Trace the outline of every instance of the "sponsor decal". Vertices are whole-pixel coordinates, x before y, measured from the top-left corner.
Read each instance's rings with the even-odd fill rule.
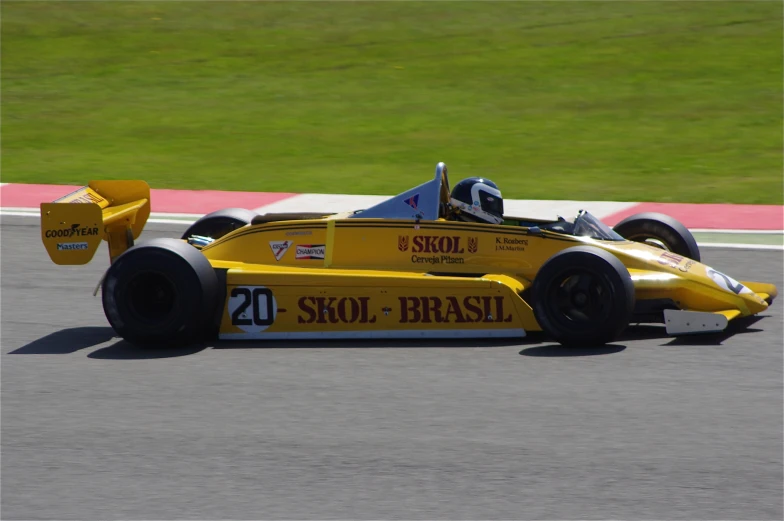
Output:
[[[279,261],[287,251],[294,241],[289,240],[285,240],[283,241],[269,241],[269,244],[275,257],[276,261]]]
[[[444,297],[424,296],[400,296],[398,300],[398,310],[386,305],[380,310],[386,316],[398,312],[398,324],[464,323],[508,323],[513,321],[513,315],[505,310],[505,298],[501,296],[448,296]],[[377,322],[377,315],[370,311],[371,297],[349,297],[303,296],[298,299],[299,314],[296,321],[300,324],[372,324]]]
[[[505,237],[495,237],[495,251],[525,251],[529,240],[525,239]]]
[[[277,303],[272,291],[268,288],[261,286],[237,286],[232,289],[228,301],[228,311],[231,318],[231,324],[248,333],[255,333],[264,331],[273,324],[278,310]]]
[[[707,268],[706,271],[707,275],[720,287],[725,290],[735,294],[754,293],[749,288],[725,274],[711,268]]]
[[[365,324],[370,323],[375,323],[377,319],[375,314],[369,314],[369,303],[370,297],[316,297],[306,296],[299,299],[298,304],[301,313],[296,321],[301,324],[309,324],[316,323],[320,324],[355,323]]]
[[[49,238],[64,237],[77,237],[98,235],[98,227],[81,227],[81,224],[73,224],[68,228],[64,229],[48,230],[45,233],[45,237]]]
[[[297,245],[295,251],[295,259],[325,259],[325,245]]]
[[[89,249],[88,248],[88,242],[71,242],[69,243],[57,243],[57,250],[60,251],[85,250]]]
[[[461,254],[465,251],[461,244],[461,238],[458,236],[435,236],[415,235],[412,240],[412,253],[442,253]]]
[[[418,193],[409,198],[404,200],[404,203],[408,205],[415,210],[418,210],[418,202],[420,194]]]
[[[659,256],[658,262],[663,265],[669,265],[671,268],[680,270],[682,272],[686,272],[693,266],[695,261],[691,260],[687,260],[682,256],[669,252],[664,252]],[[682,266],[681,264],[685,259],[686,261]]]
[[[308,230],[304,230],[306,231],[290,231],[285,233],[286,236],[307,236],[312,235],[312,231]]]
[[[462,297],[449,296],[445,297],[398,297],[400,306],[400,323],[439,323],[512,322],[513,316],[504,312],[504,296],[468,296]]]
[[[54,201],[58,203],[76,203],[78,204],[93,203],[101,205],[103,203],[108,204],[108,200],[88,187],[83,187],[73,192]]]
[[[478,250],[478,237],[469,237],[468,240],[468,249],[469,253],[476,253]]]
[[[462,257],[458,257],[446,254],[442,255],[420,256],[415,254],[411,256],[411,262],[419,264],[464,264],[466,260]]]
[[[465,249],[461,241],[461,237],[457,236],[414,235],[410,241],[411,253],[434,253],[461,254],[465,253]],[[399,236],[398,241],[398,249],[401,251],[409,251],[409,236]],[[469,252],[478,245],[478,237],[469,237]]]
[[[94,203],[99,204],[105,201],[105,199],[101,197],[96,194],[91,193],[87,192],[72,200],[68,203],[77,203],[81,204],[86,203]]]

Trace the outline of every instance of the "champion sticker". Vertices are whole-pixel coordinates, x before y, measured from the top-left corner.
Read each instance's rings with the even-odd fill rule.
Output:
[[[285,254],[289,248],[292,244],[292,241],[288,240],[283,241],[270,241],[269,244],[275,257],[276,261],[279,261]]]
[[[296,259],[325,259],[325,245],[296,245],[295,255]]]

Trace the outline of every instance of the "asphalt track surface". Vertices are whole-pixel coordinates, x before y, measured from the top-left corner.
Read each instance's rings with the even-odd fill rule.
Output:
[[[105,248],[88,267],[56,267],[45,254],[34,219],[5,217],[2,230],[2,519],[654,519],[782,519],[782,301],[746,330],[712,337],[667,338],[655,327],[633,328],[620,342],[601,349],[565,350],[540,337],[518,342],[358,342],[246,344],[222,343],[163,353],[139,351],[112,337],[93,289],[107,262]],[[782,287],[782,252],[705,249],[705,262],[739,279],[771,281]],[[175,235],[182,227],[153,225],[144,237]]]

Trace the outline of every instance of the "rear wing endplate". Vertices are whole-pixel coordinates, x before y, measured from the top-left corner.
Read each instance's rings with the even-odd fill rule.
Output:
[[[138,180],[121,180],[117,181],[92,181],[86,186],[50,203],[41,203],[41,237],[48,254],[54,263],[61,265],[80,265],[89,263],[103,239],[109,243],[110,261],[130,247],[142,232],[150,213],[150,188],[146,182]]]

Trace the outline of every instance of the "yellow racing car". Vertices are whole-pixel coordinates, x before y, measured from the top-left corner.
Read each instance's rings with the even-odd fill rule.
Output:
[[[41,204],[41,238],[53,262],[66,265],[89,263],[102,240],[108,241],[111,264],[101,280],[103,307],[109,323],[124,340],[143,346],[172,346],[212,339],[323,339],[524,337],[528,331],[542,331],[565,346],[592,346],[614,341],[630,322],[663,322],[669,335],[722,332],[730,320],[763,312],[778,294],[774,284],[738,281],[701,263],[699,250],[691,233],[680,223],[662,214],[640,214],[627,218],[612,229],[584,210],[573,219],[541,220],[504,215],[500,192],[491,182],[473,182],[459,201],[450,187],[445,163],[438,163],[433,179],[370,208],[342,213],[257,214],[245,209],[223,209],[200,218],[180,238],[158,239],[136,243],[150,213],[150,190],[144,181],[96,181],[55,202]],[[467,218],[473,213],[487,213],[486,219]]]

